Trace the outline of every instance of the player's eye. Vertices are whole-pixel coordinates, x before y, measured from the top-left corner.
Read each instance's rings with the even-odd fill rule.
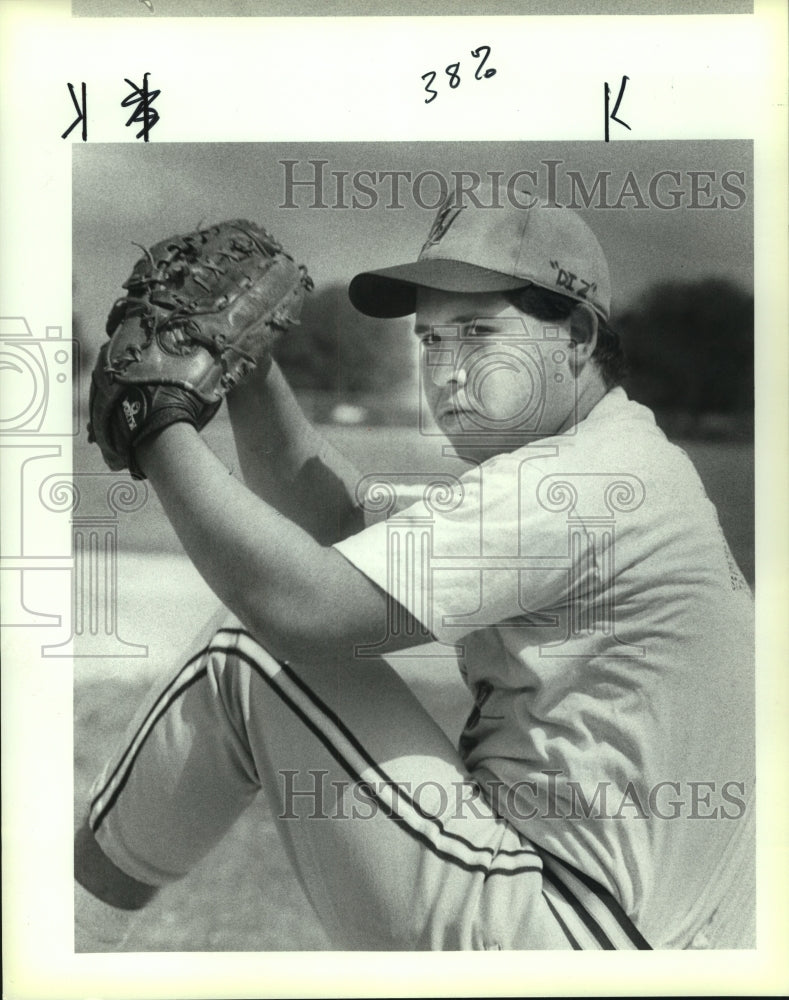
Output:
[[[494,326],[482,324],[475,324],[466,328],[465,336],[470,339],[477,337],[483,337],[497,332],[497,328]]]
[[[419,339],[421,339],[421,343],[427,346],[433,345],[438,343],[441,341],[441,337],[433,331],[431,330]]]

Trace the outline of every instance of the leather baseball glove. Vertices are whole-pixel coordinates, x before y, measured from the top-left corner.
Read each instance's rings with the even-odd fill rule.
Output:
[[[128,292],[112,306],[105,328],[110,340],[103,345],[93,372],[90,396],[89,440],[98,443],[106,463],[113,471],[128,468],[134,478],[145,478],[134,459],[134,448],[144,440],[173,422],[188,421],[200,431],[216,413],[224,396],[256,367],[271,365],[271,349],[279,335],[298,320],[305,292],[313,286],[304,266],[297,266],[277,241],[262,228],[245,220],[232,220],[161,241],[145,252],[123,286]]]

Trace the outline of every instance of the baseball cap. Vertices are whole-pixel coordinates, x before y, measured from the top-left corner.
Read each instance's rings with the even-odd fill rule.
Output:
[[[521,206],[511,198],[495,202],[478,192],[475,201],[458,202],[450,196],[441,204],[417,261],[357,274],[349,285],[349,299],[360,312],[376,318],[396,318],[415,312],[417,287],[462,293],[510,291],[533,284],[589,304],[606,321],[610,314],[611,287],[608,266],[600,244],[582,218],[569,208],[542,203],[520,191]]]

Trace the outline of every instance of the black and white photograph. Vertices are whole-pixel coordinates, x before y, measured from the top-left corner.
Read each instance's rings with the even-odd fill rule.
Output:
[[[74,320],[88,384],[90,435],[75,442],[76,483],[122,486],[131,512],[117,522],[117,594],[102,592],[112,554],[82,538],[83,581],[95,581],[99,594],[84,593],[75,645],[75,791],[81,816],[75,855],[77,948],[109,950],[752,948],[754,944],[753,398],[752,149],[749,143],[630,144],[602,154],[585,144],[349,144],[77,149],[74,156]],[[118,606],[114,656],[106,627],[91,628],[90,608]],[[211,199],[215,218],[196,222],[193,208]],[[123,212],[113,205],[118,184],[127,192]]]
[[[3,629],[6,687],[15,706],[46,698],[49,727],[7,735],[40,781],[42,743],[57,761],[56,823],[26,846],[47,855],[58,877],[40,878],[26,905],[50,906],[56,959],[76,971],[65,996],[115,995],[132,970],[139,995],[208,996],[210,977],[237,963],[225,995],[439,995],[420,958],[428,952],[486,977],[474,995],[603,995],[626,969],[631,996],[672,974],[676,992],[697,993],[771,957],[785,915],[771,895],[764,816],[782,816],[771,788],[786,747],[767,725],[784,689],[772,678],[783,652],[772,615],[782,587],[781,433],[765,445],[765,406],[785,410],[785,303],[764,237],[769,155],[765,135],[689,129],[639,136],[636,111],[648,88],[620,59],[597,91],[597,136],[541,126],[533,136],[451,118],[452,128],[408,128],[401,95],[379,97],[398,128],[348,123],[348,135],[275,125],[214,136],[167,132],[167,117],[183,106],[153,57],[119,87],[123,142],[108,125],[108,103],[86,71],[60,81],[60,141],[69,151],[54,307],[43,324],[28,280],[0,317],[3,382]],[[463,99],[479,114],[487,84],[502,94],[504,50],[474,33],[479,44],[414,76],[412,99],[420,114]],[[73,2],[70,25],[101,33],[120,14]],[[41,670],[23,690],[16,671],[32,648]],[[590,986],[588,952],[655,952],[610,956]],[[157,13],[157,0],[132,14],[135,33]],[[8,802],[18,809],[25,784],[15,765]],[[379,970],[393,952],[405,987]],[[245,8],[237,30],[264,32]],[[786,193],[775,188],[775,216],[785,217]],[[41,996],[17,981],[8,996]],[[537,987],[513,959],[540,970]],[[32,884],[11,871],[14,894]],[[3,837],[17,851],[17,821]],[[352,76],[346,64],[326,92]]]

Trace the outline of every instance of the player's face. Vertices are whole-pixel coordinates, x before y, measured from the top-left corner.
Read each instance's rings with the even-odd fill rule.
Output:
[[[576,422],[576,385],[571,363],[569,322],[544,321],[525,315],[499,293],[457,294],[428,289],[418,289],[415,331],[420,340],[420,365],[426,401],[437,424],[461,457],[478,461],[568,429]]]

